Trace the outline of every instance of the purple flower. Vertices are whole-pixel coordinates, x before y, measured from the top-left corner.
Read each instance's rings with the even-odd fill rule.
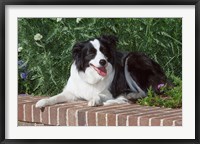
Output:
[[[164,84],[160,84],[156,87],[159,89],[164,86]]]
[[[26,73],[28,72],[24,72],[20,73],[20,75],[23,80],[27,79],[28,74]]]
[[[18,70],[20,74],[21,79],[26,80],[28,75],[27,68],[27,63],[26,63],[22,60],[18,60]]]

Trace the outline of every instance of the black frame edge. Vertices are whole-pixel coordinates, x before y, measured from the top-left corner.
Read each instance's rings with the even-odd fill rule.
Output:
[[[0,75],[1,84],[0,89],[1,94],[0,99],[0,141],[1,143],[5,141],[5,7],[4,2],[1,2],[0,5],[1,12],[0,21],[1,25],[0,30],[0,56],[1,60],[0,67],[1,72]]]
[[[199,123],[200,119],[200,115],[197,110],[200,110],[200,101],[199,97],[200,93],[199,84],[200,81],[199,77],[200,67],[199,65],[200,59],[199,55],[200,57],[200,1],[196,3],[195,8],[195,70],[196,68],[195,73],[195,128],[196,126],[195,131],[195,141],[198,143],[200,143],[199,133],[200,127]]]
[[[69,0],[68,2],[60,0],[56,1],[58,2],[53,2],[53,0],[49,0],[49,2],[46,0],[40,0],[42,1],[37,0],[33,1],[21,0],[9,0],[5,2],[1,1],[0,6],[1,13],[0,18],[0,24],[2,24],[0,28],[0,46],[1,44],[0,53],[1,62],[0,65],[1,72],[0,75],[1,85],[0,90],[1,94],[0,99],[0,143],[20,143],[18,144],[25,143],[50,143],[48,144],[55,143],[85,143],[83,142],[90,143],[105,143],[103,144],[112,143],[125,143],[138,143],[155,143],[153,144],[161,143],[166,144],[170,143],[173,144],[177,143],[184,144],[194,144],[192,143],[199,144],[200,142],[199,133],[200,127],[199,123],[200,119],[199,110],[200,109],[199,102],[199,76],[200,68],[199,63],[200,59],[199,55],[200,55],[200,20],[200,1],[198,0],[174,0],[175,2],[170,1],[170,5],[195,5],[195,68],[195,110],[196,108],[195,115],[195,139],[193,140],[175,140],[162,140],[108,140],[91,140],[86,142],[86,140],[48,140],[50,139],[42,140],[17,140],[15,139],[11,140],[5,139],[5,6],[8,5],[47,5],[45,4],[51,5],[55,5],[55,3],[59,4],[75,4],[80,3],[85,5],[93,3],[98,4],[106,3],[109,5],[115,1],[110,1],[111,3],[107,2],[103,0],[100,2],[99,0],[95,3],[94,1],[88,0],[85,2],[79,0],[73,1],[74,0]],[[141,0],[141,2],[136,2],[137,0],[133,2],[133,1],[125,0],[125,1],[121,3],[127,3],[127,1],[128,1],[132,4],[139,5],[137,4],[156,5],[164,5],[169,2],[167,2],[167,0],[162,1],[153,0],[153,4],[149,1],[148,3],[147,0]],[[119,3],[115,4],[118,5],[120,2],[117,0]]]
[[[47,5],[48,2],[48,5],[194,5],[200,0],[83,0],[85,1],[81,0],[44,0],[5,0],[6,4],[11,5]]]
[[[11,140],[5,140],[5,143],[7,144],[11,143],[20,144],[33,143],[42,144],[46,143],[51,144],[59,144],[63,143],[72,144],[80,144],[84,143],[89,144],[124,144],[194,144],[194,142],[195,141],[186,139],[187,140],[181,139],[141,139],[143,140],[139,139],[89,139],[91,140],[85,139],[58,139],[60,140],[52,139],[39,139],[41,140],[33,139],[25,139],[21,140],[17,139],[13,139]]]

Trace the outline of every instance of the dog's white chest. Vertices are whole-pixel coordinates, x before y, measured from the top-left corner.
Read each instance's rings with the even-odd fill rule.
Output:
[[[101,77],[96,74],[94,70],[88,69],[86,73],[81,72],[81,73],[77,71],[75,64],[72,64],[71,69],[71,74],[67,84],[64,90],[65,91],[69,91],[75,96],[78,98],[83,98],[81,99],[89,100],[93,97],[98,95],[101,93],[103,93],[108,90],[112,82],[114,76],[114,72],[110,73],[109,75],[104,78]]]

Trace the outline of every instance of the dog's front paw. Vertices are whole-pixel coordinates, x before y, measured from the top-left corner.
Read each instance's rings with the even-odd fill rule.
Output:
[[[102,103],[100,97],[96,97],[92,98],[88,103],[88,106],[98,106],[102,105]]]
[[[41,99],[43,100],[39,100],[36,104],[35,107],[37,108],[41,108],[47,106],[48,102],[48,100],[46,99]]]

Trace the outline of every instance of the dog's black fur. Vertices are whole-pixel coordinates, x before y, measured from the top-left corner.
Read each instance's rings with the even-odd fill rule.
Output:
[[[120,52],[116,50],[116,47],[118,39],[115,36],[105,35],[96,39],[100,41],[101,45],[101,49],[102,53],[106,55],[108,59],[108,61],[112,64],[114,69],[115,69],[115,75],[110,88],[110,92],[111,92],[114,98],[115,98],[121,94],[126,94],[132,92],[132,90],[126,80],[124,71],[125,67],[125,61],[128,59],[127,63],[128,67],[128,72],[130,73],[131,77],[144,92],[147,92],[147,89],[151,86],[153,90],[157,93],[160,93],[158,86],[160,84],[165,84],[167,83],[167,79],[163,70],[158,63],[151,59],[143,53],[137,52]],[[92,45],[88,42],[92,39],[76,44],[73,49],[73,57],[76,62],[77,67],[79,71],[83,71],[89,66],[87,62],[88,61],[92,58],[92,57],[89,58],[82,55],[88,55],[90,50],[92,50]]]

